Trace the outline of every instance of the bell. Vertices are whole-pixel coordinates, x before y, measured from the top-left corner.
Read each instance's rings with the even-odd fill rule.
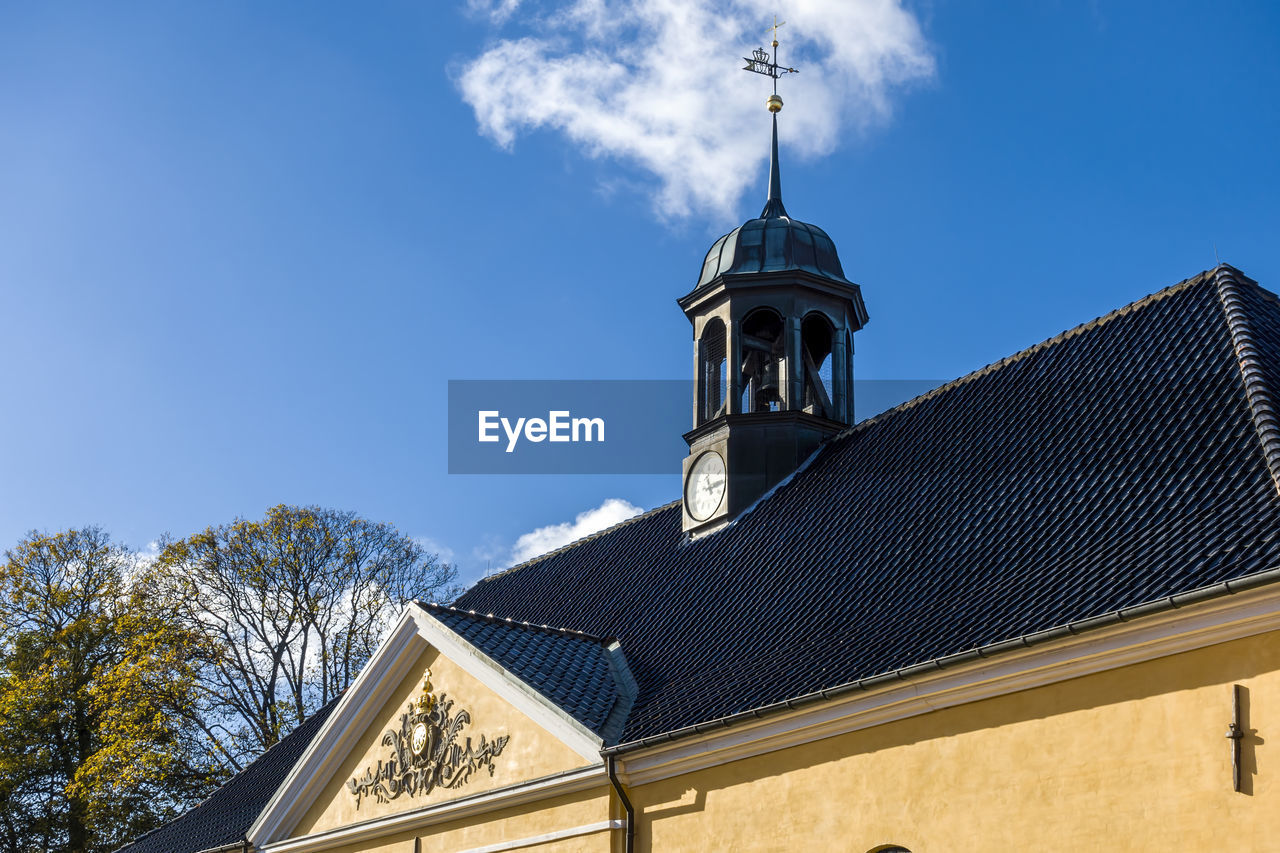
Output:
[[[760,389],[760,396],[769,402],[780,401],[779,372],[778,361],[770,357],[765,363],[762,373]]]

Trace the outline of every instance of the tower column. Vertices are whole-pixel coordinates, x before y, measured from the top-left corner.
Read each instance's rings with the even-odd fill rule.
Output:
[[[832,354],[831,352],[832,366],[833,404],[837,419],[847,423],[851,423],[851,413],[848,409],[849,396],[848,391],[849,387],[848,362],[846,356],[846,332],[844,324],[840,323],[835,329]]]
[[[726,363],[728,398],[726,411],[730,414],[740,414],[742,390],[741,385],[742,359],[740,348],[740,332],[738,319],[732,316],[727,324],[726,335]]]
[[[854,343],[852,331],[846,334],[846,357],[845,362],[848,379],[847,386],[848,423],[853,424],[856,417],[856,398],[854,382]]]
[[[695,378],[693,390],[693,414],[692,423],[696,426],[703,422],[702,402],[706,397],[707,390],[706,386],[707,380],[706,371],[703,366],[701,349],[702,345],[700,334],[695,334],[693,350],[693,374]]]
[[[785,406],[787,410],[798,410],[802,408],[804,391],[803,384],[802,328],[800,317],[788,317],[786,333],[786,385]]]

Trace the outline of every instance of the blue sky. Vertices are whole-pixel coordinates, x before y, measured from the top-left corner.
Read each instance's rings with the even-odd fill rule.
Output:
[[[763,41],[770,16],[761,3],[463,1],[427,4],[7,4],[0,11],[0,545],[11,546],[25,531],[97,523],[139,549],[165,532],[180,536],[285,502],[350,508],[442,547],[469,579],[510,563],[522,534],[553,545],[579,514],[605,506],[576,529],[678,497],[680,458],[667,476],[448,476],[444,425],[446,381],[469,378],[687,378],[690,330],[674,301],[693,286],[710,242],[762,206],[768,141],[767,80],[739,71],[739,57]],[[788,211],[833,236],[848,276],[861,284],[872,320],[856,341],[859,378],[953,378],[1226,260],[1272,289],[1280,288],[1280,12],[1273,3],[802,3],[781,4],[783,58],[802,72],[782,85],[783,178]]]

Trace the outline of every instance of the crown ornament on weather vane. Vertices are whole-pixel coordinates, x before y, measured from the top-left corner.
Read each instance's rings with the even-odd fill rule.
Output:
[[[772,36],[771,44],[774,51],[772,58],[764,48],[760,47],[753,51],[751,57],[743,57],[746,62],[744,69],[756,73],[771,77],[773,81],[774,92],[766,101],[769,111],[776,114],[783,107],[783,102],[777,93],[777,80],[781,75],[791,73],[798,73],[798,69],[780,65],[777,61],[777,49],[779,45],[777,38],[777,30],[787,22],[778,22],[775,14],[773,24],[771,28]]]

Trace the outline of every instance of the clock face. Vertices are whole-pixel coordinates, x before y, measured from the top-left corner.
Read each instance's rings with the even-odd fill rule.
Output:
[[[720,507],[726,488],[726,473],[723,459],[717,452],[709,451],[698,458],[691,469],[685,488],[685,503],[690,516],[699,522],[707,519]]]
[[[411,749],[415,755],[420,755],[427,744],[428,734],[426,723],[420,722],[413,727],[411,741]]]

